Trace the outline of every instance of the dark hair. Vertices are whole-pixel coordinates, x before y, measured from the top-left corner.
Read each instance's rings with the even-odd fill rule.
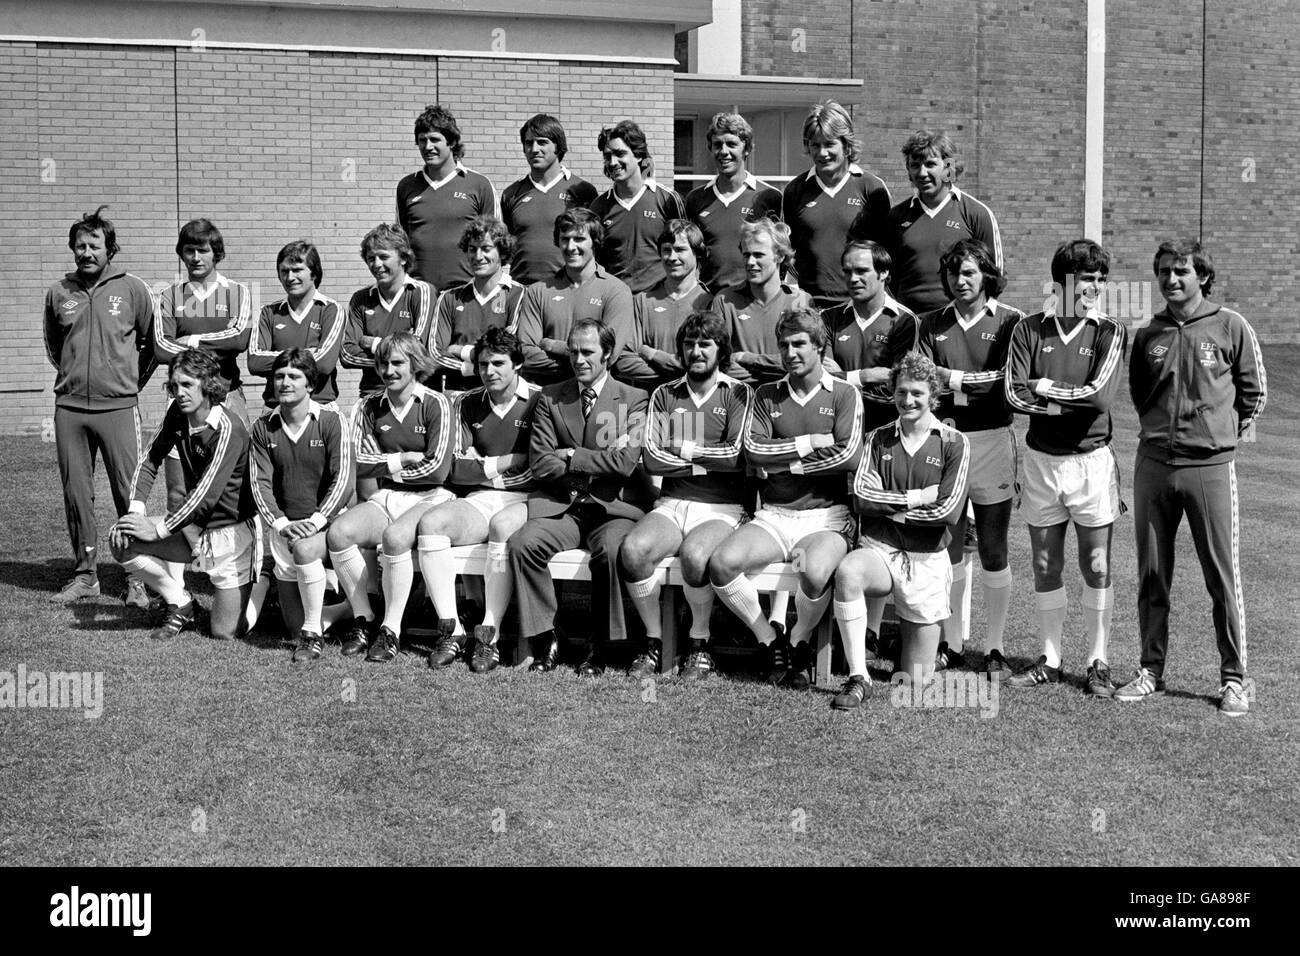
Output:
[[[1064,289],[1069,278],[1083,272],[1100,272],[1103,276],[1108,275],[1111,257],[1097,242],[1087,239],[1077,239],[1062,242],[1056,249],[1051,261],[1050,270],[1054,284],[1060,289]]]
[[[214,352],[204,346],[184,350],[172,359],[169,365],[168,380],[169,384],[177,372],[187,374],[199,381],[202,393],[212,406],[221,404],[227,396],[228,387],[221,374],[221,366]]]
[[[611,127],[603,128],[598,136],[597,149],[603,153],[610,140],[621,139],[638,160],[638,164],[644,176],[648,177],[653,175],[653,164],[644,133],[638,124],[630,120],[624,120]]]
[[[555,144],[557,159],[562,160],[567,152],[567,138],[564,128],[558,119],[546,113],[538,113],[531,118],[520,128],[520,138],[521,144],[526,144],[531,139],[545,138],[551,140]]]
[[[400,352],[406,356],[417,379],[432,373],[437,367],[437,363],[429,354],[427,349],[417,336],[408,331],[398,331],[390,334],[382,338],[375,348],[374,354],[374,366],[378,371],[394,352]]]
[[[451,150],[453,158],[458,161],[463,157],[464,149],[461,139],[461,131],[453,114],[441,105],[428,105],[422,113],[416,118],[414,126],[414,135],[417,141],[421,134],[433,132],[441,134],[446,140]]]
[[[80,219],[73,223],[69,231],[68,248],[75,251],[77,237],[80,233],[100,231],[104,236],[107,255],[110,261],[117,255],[120,250],[117,242],[114,224],[102,214],[105,209],[110,208],[106,205],[101,205],[92,213],[85,213]]]
[[[930,409],[934,410],[938,406],[940,393],[942,386],[934,363],[922,353],[915,351],[908,351],[892,368],[890,376],[890,392],[896,392],[900,380],[907,380],[925,382],[930,390]]]
[[[1208,296],[1211,292],[1216,275],[1212,257],[1197,238],[1183,238],[1175,240],[1167,240],[1160,243],[1153,259],[1153,271],[1158,276],[1159,259],[1164,255],[1171,255],[1178,259],[1190,258],[1200,281],[1202,294]]]
[[[666,222],[656,241],[656,251],[666,245],[672,246],[678,238],[685,238],[697,260],[703,260],[707,253],[703,233],[695,223],[685,219],[673,219]]]
[[[566,345],[570,344],[575,333],[587,329],[595,330],[598,335],[602,350],[607,360],[613,357],[617,344],[616,333],[612,326],[597,318],[591,317],[581,317],[574,319],[566,338]]]
[[[807,306],[791,310],[778,321],[775,330],[775,335],[778,343],[788,336],[801,332],[807,333],[819,351],[824,351],[830,340],[830,334],[820,313],[816,308]]]
[[[553,243],[558,247],[562,233],[575,230],[582,230],[591,240],[594,247],[600,247],[604,241],[605,235],[605,229],[599,216],[586,208],[578,207],[573,209],[567,210],[556,217],[553,229]]]
[[[859,250],[869,252],[872,258],[874,270],[881,275],[888,273],[892,270],[892,258],[887,249],[875,241],[864,239],[851,238],[845,245],[840,258],[842,269],[844,260],[850,252]]]
[[[315,246],[310,241],[298,240],[287,244],[278,252],[276,260],[276,269],[278,274],[281,264],[287,261],[292,262],[303,262],[308,268],[313,278],[314,285],[319,286],[323,278],[323,270],[319,254]]]
[[[497,247],[503,265],[509,265],[517,242],[502,222],[490,216],[480,216],[471,220],[464,230],[458,242],[458,248],[464,253],[468,253],[472,247],[486,241]]]
[[[684,359],[684,345],[687,338],[708,339],[716,343],[718,351],[718,368],[724,368],[729,365],[732,353],[731,335],[727,323],[719,314],[711,312],[691,312],[679,327],[676,336],[676,356]]]
[[[906,161],[913,158],[923,159],[931,152],[937,153],[939,157],[949,163],[952,173],[953,183],[964,172],[964,165],[953,142],[946,132],[942,130],[937,131],[926,129],[920,129],[911,134],[900,150]]]
[[[319,380],[319,371],[315,358],[309,350],[301,348],[293,348],[282,351],[275,359],[272,365],[272,379],[277,371],[286,367],[291,367],[304,373],[310,393],[314,393]]]
[[[194,246],[209,245],[214,256],[214,263],[220,263],[225,257],[224,240],[221,231],[207,218],[198,218],[188,222],[180,229],[175,251],[177,256],[182,256],[184,247],[188,245]]]
[[[397,253],[404,269],[409,272],[416,260],[406,232],[397,224],[382,223],[371,229],[362,240],[360,247],[360,257],[364,263],[376,249],[387,248]]]
[[[962,262],[968,258],[973,259],[984,276],[983,292],[986,298],[991,299],[995,298],[1005,289],[1006,279],[1004,273],[997,265],[992,253],[982,241],[971,239],[957,241],[940,259],[940,276],[945,293],[950,299],[954,297],[948,278],[949,270],[955,268],[959,269]]]
[[[503,354],[509,356],[517,371],[523,368],[524,356],[521,343],[515,334],[500,326],[489,326],[474,344],[473,359],[476,366],[481,354]]]

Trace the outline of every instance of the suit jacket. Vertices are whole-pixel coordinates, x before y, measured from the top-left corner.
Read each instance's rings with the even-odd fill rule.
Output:
[[[607,377],[589,417],[584,421],[579,383],[573,378],[544,388],[536,405],[530,445],[530,463],[535,484],[528,500],[528,517],[552,517],[578,505],[602,506],[608,518],[641,519],[652,498],[651,484],[640,466],[645,418],[648,405],[648,393]],[[575,454],[567,461],[556,450],[575,447]]]

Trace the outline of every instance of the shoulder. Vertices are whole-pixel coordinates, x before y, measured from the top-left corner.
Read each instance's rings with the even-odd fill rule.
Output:
[[[991,220],[995,218],[992,209],[985,203],[961,189],[957,198],[962,209],[968,215]]]
[[[349,300],[349,310],[362,309],[367,303],[374,287],[368,286],[356,290],[351,296]]]
[[[501,195],[501,199],[503,204],[514,201],[527,192],[531,185],[529,177],[525,176],[504,188]]]
[[[424,181],[421,171],[416,171],[405,175],[398,183],[397,190],[398,194],[411,192],[420,188]]]
[[[462,166],[458,171],[459,176],[464,180],[467,185],[471,185],[476,188],[481,188],[486,187],[490,190],[495,190],[489,179],[483,174],[473,169]]]
[[[649,394],[643,390],[611,378],[607,382],[606,388],[611,384],[615,386],[614,395],[620,400],[628,404],[646,403],[649,399]]]
[[[944,445],[951,445],[964,450],[968,445],[968,438],[963,432],[943,422],[936,419],[936,425],[941,441]]]

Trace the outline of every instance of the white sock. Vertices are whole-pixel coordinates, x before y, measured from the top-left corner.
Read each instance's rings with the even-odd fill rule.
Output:
[[[964,555],[962,562],[952,565],[952,582],[950,590],[950,617],[942,623],[942,639],[947,643],[950,650],[962,652],[970,630],[971,584],[972,555]]]
[[[368,620],[374,620],[374,613],[369,602],[369,576],[368,567],[359,548],[353,544],[341,551],[330,551],[330,557],[344,594],[350,605],[354,616]]]
[[[1047,592],[1036,592],[1035,601],[1039,626],[1039,636],[1042,642],[1043,652],[1047,659],[1046,665],[1057,669],[1061,665],[1062,634],[1066,616],[1068,599],[1066,590],[1061,587]]]
[[[889,599],[885,596],[876,598],[864,599],[866,610],[866,628],[879,636],[885,609]]]
[[[419,535],[417,543],[421,571],[424,577],[425,587],[440,620],[455,620],[454,634],[464,634],[464,629],[459,620],[456,593],[456,574],[451,552],[451,539],[444,535]]]
[[[714,590],[711,586],[695,587],[688,584],[683,584],[683,593],[692,615],[692,621],[689,634],[692,640],[701,641],[707,641],[710,637],[709,625],[715,596]]]
[[[715,587],[715,591],[724,604],[755,634],[761,644],[767,645],[775,641],[776,636],[770,624],[763,617],[757,589],[747,575],[741,574],[726,584]]]
[[[846,602],[834,601],[833,612],[839,627],[847,665],[850,676],[867,677],[865,640],[868,623],[868,603],[862,597]]]
[[[379,558],[382,570],[382,584],[385,603],[385,613],[382,624],[395,634],[400,634],[402,621],[408,601],[414,577],[414,569],[410,550],[394,555],[380,552]]]
[[[513,591],[513,578],[508,559],[507,542],[488,542],[488,566],[484,576],[484,596],[485,612],[482,624],[499,628],[509,605]]]
[[[150,555],[137,555],[122,563],[122,567],[138,578],[147,586],[160,595],[167,604],[182,607],[192,601],[192,596],[172,578],[168,567],[168,563]]]
[[[304,613],[302,629],[319,634],[323,633],[321,617],[325,591],[326,577],[323,561],[318,560],[296,567],[297,586]]]
[[[1010,602],[1013,577],[1009,566],[999,571],[983,571],[981,577],[984,591],[988,628],[984,649],[986,654],[995,649],[1004,654],[1004,637]]]
[[[167,562],[167,566],[169,574],[174,580],[180,588],[184,589],[184,574],[186,567],[186,562]]]
[[[655,573],[648,578],[638,581],[626,581],[626,590],[643,622],[647,639],[661,640],[660,604],[661,586]]]
[[[790,633],[791,644],[798,644],[807,641],[820,622],[833,597],[833,588],[829,587],[818,597],[807,597],[800,585],[795,594],[796,622]]]
[[[787,620],[790,597],[789,592],[777,592],[772,595],[770,604],[771,608],[768,617],[769,622],[785,627]]]
[[[1113,606],[1113,588],[1095,589],[1084,584],[1081,600],[1086,637],[1090,640],[1090,649],[1087,662],[1089,666],[1095,659],[1107,664],[1107,645]]]

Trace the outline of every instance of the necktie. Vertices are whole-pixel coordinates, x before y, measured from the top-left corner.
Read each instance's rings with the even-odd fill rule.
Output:
[[[582,390],[581,394],[584,419],[588,418],[595,403],[597,396],[596,392],[592,387],[587,387]]]

